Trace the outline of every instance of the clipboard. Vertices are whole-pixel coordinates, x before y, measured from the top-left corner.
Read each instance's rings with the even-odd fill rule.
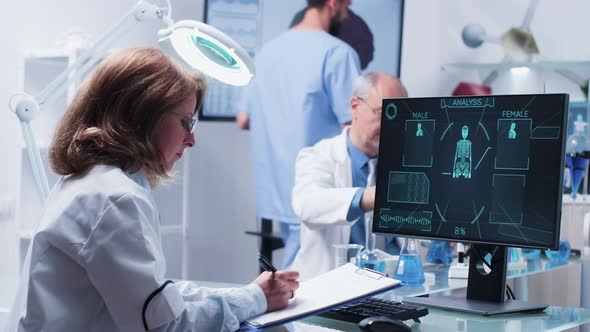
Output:
[[[301,282],[294,298],[286,308],[276,311],[263,314],[245,321],[244,324],[256,328],[263,328],[273,325],[285,323],[322,312],[344,304],[392,289],[400,285],[401,281],[389,278],[384,274],[371,270],[360,268],[350,263],[348,263],[335,269],[309,280]]]

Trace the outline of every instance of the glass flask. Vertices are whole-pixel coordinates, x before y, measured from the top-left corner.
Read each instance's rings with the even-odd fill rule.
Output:
[[[360,268],[366,268],[381,272],[385,272],[386,265],[384,260],[383,260],[377,255],[376,248],[376,235],[372,233],[372,216],[366,214],[365,219],[365,250],[361,251],[360,262]]]
[[[424,273],[421,261],[421,258],[418,252],[416,240],[411,238],[406,238],[402,249],[400,255],[399,261],[395,271],[394,278],[402,281],[408,284],[423,284],[425,281]]]

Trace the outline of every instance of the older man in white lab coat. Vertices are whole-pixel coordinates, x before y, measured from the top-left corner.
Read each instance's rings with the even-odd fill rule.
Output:
[[[365,243],[364,213],[373,209],[375,196],[375,185],[367,186],[368,165],[370,160],[378,155],[382,99],[408,96],[403,85],[397,78],[385,73],[369,73],[357,78],[350,104],[352,115],[352,123],[342,131],[340,135],[320,141],[315,145],[301,150],[296,161],[296,172],[292,203],[295,213],[301,220],[301,248],[294,261],[293,268],[299,271],[302,279],[307,279],[332,269],[334,262],[334,244]]]

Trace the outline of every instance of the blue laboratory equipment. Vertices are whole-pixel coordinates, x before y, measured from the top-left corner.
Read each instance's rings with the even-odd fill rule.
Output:
[[[535,260],[540,258],[540,253],[542,252],[538,249],[522,248],[521,251],[523,257],[527,260]]]
[[[570,177],[572,185],[572,198],[575,200],[582,180],[585,175],[586,169],[588,165],[588,159],[581,156],[567,155],[566,161],[567,165],[570,170]]]
[[[572,154],[579,153],[583,153],[587,148],[587,137],[586,132],[587,122],[583,121],[583,118],[581,114],[578,114],[575,121],[573,122],[574,126],[574,133],[567,137],[566,146],[566,152]]]
[[[571,250],[571,246],[568,240],[560,240],[559,250],[555,251],[556,250],[549,251],[551,250],[545,250],[545,254],[550,262],[565,262],[568,260]]]
[[[379,258],[375,249],[375,245],[376,235],[371,233],[372,241],[372,248],[361,251],[360,264],[360,268],[366,268],[385,273],[386,266],[385,261]]]
[[[378,256],[375,246],[376,246],[376,235],[372,233],[372,217],[368,215],[365,218],[365,229],[366,243],[365,250],[362,251],[360,257],[360,268],[366,268],[385,273],[386,266],[385,261]]]
[[[534,272],[538,271],[542,269],[542,262],[540,258],[536,259],[528,260],[527,263],[527,271],[530,272]]]
[[[454,250],[447,241],[431,241],[427,252],[426,261],[431,263],[442,264],[448,265],[452,263],[453,259],[453,252]]]
[[[520,256],[518,252],[518,249],[513,247],[510,247],[508,253],[508,262],[511,263],[518,263],[520,260]]]
[[[569,187],[570,189],[572,185],[571,176],[571,159],[568,160],[567,155],[566,157],[566,165],[564,171],[563,187],[564,193]]]
[[[395,271],[394,278],[402,281],[408,284],[423,284],[425,281],[424,272],[420,256],[417,249],[416,240],[411,238],[406,238],[401,252],[398,264]]]

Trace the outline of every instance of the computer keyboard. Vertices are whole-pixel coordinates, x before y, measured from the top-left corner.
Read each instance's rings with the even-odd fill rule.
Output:
[[[419,322],[419,318],[428,314],[428,309],[426,308],[415,305],[375,298],[369,298],[364,300],[337,308],[323,313],[320,313],[319,316],[332,319],[355,323],[357,323],[368,317],[379,316],[386,316],[398,320],[408,320],[412,319]]]

